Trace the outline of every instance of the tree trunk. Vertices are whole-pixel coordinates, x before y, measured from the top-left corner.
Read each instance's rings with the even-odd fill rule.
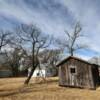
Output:
[[[35,64],[35,58],[34,60],[35,55],[34,57],[35,49],[35,43],[33,41],[32,46],[32,69],[27,79],[25,80],[24,84],[28,84],[33,74],[36,67],[34,64]]]
[[[24,84],[28,84],[34,72],[36,67],[32,68],[32,69],[29,75],[25,81]]]
[[[73,49],[71,48],[69,52],[71,57],[72,55],[73,57]]]
[[[73,56],[73,51],[71,51],[71,56]]]

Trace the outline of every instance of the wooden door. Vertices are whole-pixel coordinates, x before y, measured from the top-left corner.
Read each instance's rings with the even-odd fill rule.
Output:
[[[70,67],[69,73],[70,79],[70,84],[71,86],[75,86],[76,80],[76,76],[75,78],[76,74],[76,68],[74,67]]]
[[[75,84],[75,75],[74,74],[70,74],[70,83],[73,87]]]

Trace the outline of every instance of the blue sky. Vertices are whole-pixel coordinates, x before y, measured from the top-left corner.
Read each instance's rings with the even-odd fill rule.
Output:
[[[12,29],[17,25],[21,23],[25,23],[30,24],[34,23],[35,24],[42,30],[42,32],[54,35],[54,36],[58,36],[58,38],[64,35],[64,30],[72,31],[72,29],[77,21],[80,21],[82,26],[82,33],[86,35],[86,38],[80,40],[79,42],[83,42],[90,45],[90,50],[86,51],[87,50],[83,50],[79,52],[78,51],[78,55],[85,58],[86,59],[91,58],[89,57],[100,55],[100,33],[100,12],[99,14],[100,8],[100,0],[60,0],[0,0],[0,26],[1,30],[2,28],[7,30],[8,29]]]

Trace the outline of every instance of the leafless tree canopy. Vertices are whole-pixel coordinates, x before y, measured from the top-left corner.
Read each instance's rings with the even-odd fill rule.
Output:
[[[6,56],[7,58],[7,62],[6,63],[11,69],[13,76],[18,76],[20,69],[19,71],[20,67],[19,69],[20,65],[20,61],[23,56],[24,58],[24,55],[27,55],[25,51],[26,50],[24,50],[21,48],[15,47],[17,48],[13,48],[15,49],[8,52],[9,51],[5,51]]]
[[[50,65],[54,67],[55,65],[56,67],[56,64],[60,59],[61,50],[59,49],[45,49],[44,51],[40,52],[39,57],[41,58],[41,62],[44,63],[48,63],[48,65]]]
[[[25,82],[25,84],[28,84],[30,79],[31,78],[33,73],[34,73],[34,71],[38,65],[39,63],[39,59],[38,58],[40,50],[42,50],[50,45],[49,36],[45,34],[42,34],[40,30],[41,29],[39,29],[34,25],[27,25],[23,24],[25,25],[21,25],[18,29],[17,31],[19,36],[22,41],[23,42],[28,45],[28,44],[31,45],[31,49],[32,59],[32,68],[31,72],[29,76]]]
[[[60,49],[46,49],[40,53],[39,56],[41,64],[45,65],[46,63],[46,66],[49,70],[50,68],[52,72],[53,71],[55,70],[56,73],[54,74],[57,75],[58,71],[57,67],[56,66],[57,62],[60,61],[60,57],[61,51]]]
[[[3,30],[0,30],[0,52],[2,48],[6,46],[6,45],[11,43],[11,35],[12,33],[8,31],[4,32]]]
[[[65,31],[66,37],[64,41],[63,39],[63,41],[58,39],[57,42],[59,45],[65,48],[67,48],[68,53],[72,56],[73,56],[74,52],[80,49],[83,49],[89,47],[86,45],[82,44],[78,42],[77,44],[77,42],[79,39],[80,38],[85,36],[80,33],[82,29],[80,23],[77,23],[75,26],[73,33],[69,33],[68,31]]]

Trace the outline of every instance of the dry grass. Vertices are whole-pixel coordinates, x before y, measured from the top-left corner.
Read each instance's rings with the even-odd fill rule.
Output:
[[[50,78],[46,79],[46,81],[41,80],[41,82],[39,78],[38,84],[34,82],[38,80],[36,79],[32,79],[30,84],[27,86],[26,87],[23,83],[25,79],[26,78],[7,78],[3,79],[0,79],[0,100],[100,100],[100,92],[99,88],[95,91],[96,90],[91,90],[81,89],[71,88],[59,87],[58,84],[58,79],[56,78]]]

